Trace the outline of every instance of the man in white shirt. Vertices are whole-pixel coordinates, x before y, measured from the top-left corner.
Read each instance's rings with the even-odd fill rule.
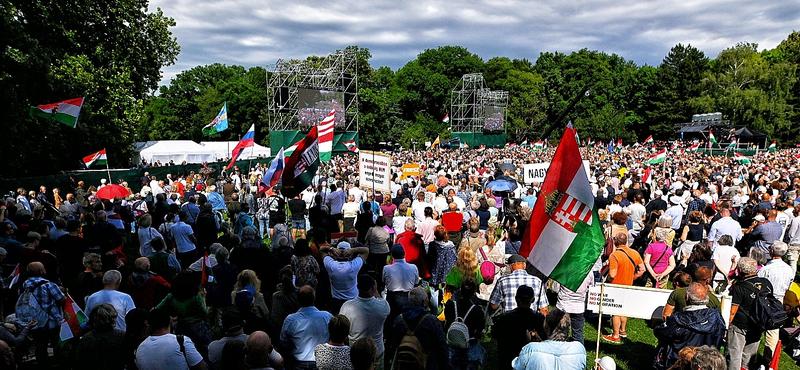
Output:
[[[152,311],[147,319],[152,333],[137,347],[135,358],[136,364],[139,370],[159,370],[163,369],[182,370],[206,370],[207,366],[191,339],[187,336],[177,336],[170,333],[171,318],[166,311],[157,309]]]
[[[644,219],[647,212],[645,207],[643,204],[643,198],[641,193],[637,193],[634,197],[634,201],[628,206],[629,216],[631,218],[633,225],[632,231],[637,234],[643,229],[644,225]]]
[[[415,221],[419,223],[423,222],[425,219],[425,208],[429,207],[433,210],[433,205],[425,200],[425,191],[421,191],[417,193],[417,200],[414,201],[412,205],[412,210]]]
[[[723,203],[720,207],[720,214],[721,218],[714,222],[711,226],[708,235],[708,244],[712,249],[717,245],[720,238],[724,235],[728,235],[732,236],[734,240],[734,244],[740,240],[743,236],[741,225],[731,217],[730,204]]]
[[[674,195],[669,197],[669,201],[671,205],[664,213],[672,218],[672,229],[678,233],[684,212],[684,209],[682,205],[682,199],[679,195]]]
[[[788,245],[781,241],[775,241],[771,246],[770,250],[771,260],[766,263],[758,272],[758,276],[769,280],[773,288],[772,294],[779,302],[783,302],[785,294],[793,281],[794,273],[791,267],[785,263],[782,259],[788,250]],[[766,331],[765,346],[771,350],[770,353],[774,353],[779,337],[779,329],[775,329]]]
[[[122,277],[120,272],[116,270],[108,270],[103,276],[102,280],[104,285],[104,289],[94,293],[87,298],[86,303],[86,312],[89,313],[97,306],[107,303],[113,306],[117,313],[116,322],[116,329],[125,332],[126,328],[125,317],[128,312],[136,307],[130,295],[117,291],[119,287]]]
[[[347,194],[354,197],[354,202],[355,202],[360,205],[362,203],[366,200],[366,194],[363,190],[358,187],[360,183],[356,182],[355,184],[351,184]]]

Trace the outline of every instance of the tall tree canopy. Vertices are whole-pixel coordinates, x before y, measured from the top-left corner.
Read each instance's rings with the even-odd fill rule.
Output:
[[[78,166],[80,157],[103,147],[107,148],[111,165],[127,165],[131,156],[131,145],[144,108],[144,98],[156,88],[161,78],[161,68],[174,62],[180,48],[169,29],[176,24],[158,9],[148,11],[148,0],[124,0],[109,2],[78,0],[69,2],[50,0],[0,0],[0,73],[0,90],[5,95],[0,104],[0,114],[4,123],[4,134],[0,136],[0,146],[7,148],[1,174],[17,176],[38,173],[49,173]],[[45,120],[32,118],[28,115],[29,107],[81,96],[87,97],[76,129]]]

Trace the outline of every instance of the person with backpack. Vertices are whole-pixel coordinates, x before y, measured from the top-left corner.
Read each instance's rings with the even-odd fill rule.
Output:
[[[31,335],[34,341],[37,364],[44,369],[49,368],[48,346],[52,344],[57,364],[60,356],[60,324],[63,319],[62,307],[66,297],[58,285],[44,278],[47,273],[43,264],[39,262],[32,262],[27,265],[28,279],[23,283],[15,310],[17,321],[27,325],[34,325],[31,331]]]
[[[783,256],[785,256],[788,250],[788,245],[781,241],[775,241],[770,248],[770,254],[771,258],[759,271],[757,275],[768,280],[771,284],[773,288],[772,294],[778,302],[784,302],[784,296],[789,289],[794,279],[795,274],[790,266],[783,261]],[[776,347],[779,337],[779,329],[771,329],[766,332],[765,351],[765,357],[770,358]]]
[[[480,343],[481,335],[485,327],[485,314],[480,302],[475,295],[478,283],[471,277],[466,277],[462,282],[456,298],[447,301],[444,308],[446,333],[447,342],[450,350],[450,369],[477,369],[483,366],[486,359],[486,351]],[[471,252],[470,249],[461,249]]]
[[[390,343],[393,350],[392,355],[392,368],[407,370],[441,370],[448,369],[448,347],[445,334],[439,321],[430,311],[430,300],[428,291],[422,287],[415,287],[409,294],[409,303],[403,311],[394,321]]]
[[[193,343],[192,339],[187,336],[171,334],[171,316],[165,309],[154,309],[147,319],[152,333],[137,347],[135,358],[136,365],[139,370],[157,370],[161,369],[192,370],[207,370],[207,365]]]
[[[770,298],[774,300],[772,283],[768,280],[757,275],[757,261],[749,257],[741,257],[738,262],[737,267],[738,281],[729,289],[732,300],[730,323],[727,336],[728,358],[728,370],[739,370],[743,368],[756,368],[755,360],[762,334],[766,331],[763,327],[770,315],[765,312]],[[783,311],[782,304],[779,310]]]

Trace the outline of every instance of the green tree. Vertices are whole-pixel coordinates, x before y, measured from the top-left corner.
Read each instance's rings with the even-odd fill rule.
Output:
[[[740,43],[733,47],[723,50],[711,64],[710,71],[706,73],[703,85],[704,91],[702,96],[692,101],[692,105],[698,110],[719,111],[736,126],[748,126],[772,136],[787,131],[791,125],[790,116],[792,108],[788,101],[791,96],[791,89],[796,82],[796,67],[787,62],[769,63],[757,50],[757,44],[749,43]]]
[[[709,61],[703,52],[690,45],[677,44],[671,49],[658,68],[656,77],[657,81],[653,92],[650,96],[650,109],[647,115],[647,122],[653,135],[660,139],[666,139],[674,136],[676,123],[688,122],[693,114],[706,112],[697,112],[689,101],[700,96],[703,91],[702,80],[709,67]]]
[[[193,68],[180,73],[166,86],[162,86],[159,95],[150,97],[147,101],[145,112],[138,127],[139,140],[188,139],[197,141],[206,140],[237,140],[251,125],[255,124],[257,142],[263,142],[268,132],[266,71],[261,67],[246,69],[241,66],[230,66],[219,64],[212,64]],[[214,119],[225,101],[228,105],[229,129],[210,137],[202,134],[201,129]]]
[[[125,0],[108,3],[83,0],[68,2],[49,0],[0,0],[0,73],[0,90],[5,94],[0,107],[1,117],[6,124],[0,143],[7,150],[6,163],[0,171],[4,175],[17,176],[49,173],[80,167],[80,158],[100,148],[107,148],[111,165],[128,165],[136,126],[143,112],[142,99],[157,87],[162,67],[173,63],[180,49],[169,28],[176,24],[158,9],[148,12],[146,0]],[[45,120],[32,118],[28,116],[29,106],[59,101],[81,96],[86,98],[77,128],[73,129]]]

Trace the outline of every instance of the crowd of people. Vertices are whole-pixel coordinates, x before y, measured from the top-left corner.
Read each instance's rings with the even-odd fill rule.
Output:
[[[95,192],[107,184],[74,183],[71,189],[29,191],[20,188],[0,205],[0,269],[1,284],[0,369],[35,364],[39,367],[121,369],[479,369],[586,369],[587,351],[584,342],[587,290],[600,281],[673,290],[661,316],[651,322],[660,345],[653,351],[655,369],[753,369],[771,358],[783,326],[790,326],[798,313],[800,289],[794,282],[800,246],[800,178],[795,150],[759,153],[747,163],[685,150],[688,145],[678,145],[664,164],[648,167],[644,163],[654,146],[626,147],[610,152],[604,147],[581,148],[608,247],[576,291],[532,273],[520,247],[541,184],[523,182],[524,164],[549,161],[554,151],[510,144],[505,147],[393,152],[392,189],[377,190],[360,186],[357,156],[340,154],[321,166],[313,184],[295,197],[284,197],[279,189],[260,185],[265,166],[220,173],[208,165],[196,172],[115,181],[132,192],[126,199],[100,199]],[[613,315],[603,340],[611,346],[627,342],[627,318]],[[63,340],[63,324],[72,301],[87,315],[73,339]],[[765,325],[752,314],[777,300],[784,315],[781,322]],[[498,193],[484,185],[500,175],[518,179],[516,190]],[[423,175],[401,178],[401,165],[419,163]],[[729,326],[720,310],[720,296],[732,297]],[[606,356],[588,367],[615,370],[614,360]],[[757,352],[762,336],[766,337],[766,351],[760,358]]]

